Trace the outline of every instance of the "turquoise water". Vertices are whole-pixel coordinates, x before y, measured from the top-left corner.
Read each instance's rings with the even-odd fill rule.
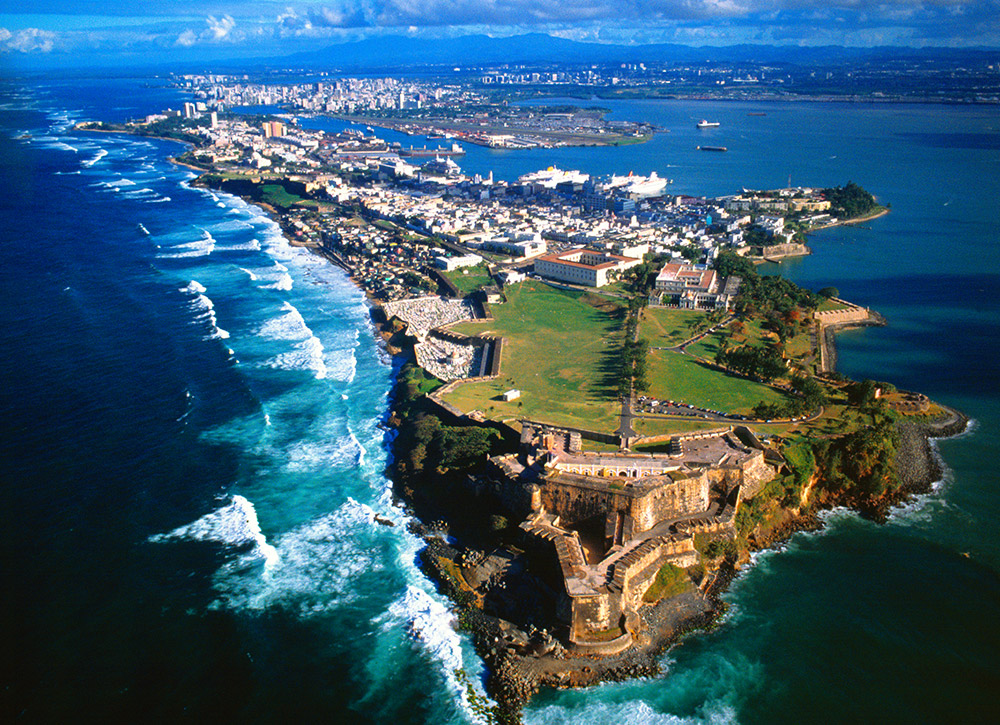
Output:
[[[372,336],[363,297],[338,270],[286,244],[271,221],[237,199],[186,187],[190,174],[165,162],[175,144],[71,131],[74,119],[116,120],[179,104],[175,91],[134,80],[4,85],[0,114],[4,219],[0,244],[4,488],[2,504],[3,636],[8,645],[0,712],[19,721],[111,720],[462,722],[471,719],[452,671],[482,672],[467,640],[454,631],[446,603],[414,565],[419,546],[389,495],[385,431],[381,430],[393,365]],[[782,265],[780,271],[808,287],[838,286],[843,296],[886,314],[891,325],[840,336],[840,368],[852,376],[886,379],[960,408],[977,420],[971,434],[939,444],[949,471],[933,493],[898,510],[883,527],[838,511],[822,532],[794,536],[782,550],[760,555],[726,595],[732,609],[720,628],[690,637],[664,655],[663,677],[578,691],[543,691],[525,714],[528,722],[927,722],[996,720],[1000,629],[997,461],[998,343],[1000,114],[986,107],[604,102],[620,117],[648,119],[669,129],[647,144],[613,149],[500,152],[471,147],[462,168],[507,179],[551,164],[599,173],[656,171],[675,180],[673,190],[714,196],[747,187],[858,182],[892,205],[891,215],[860,227],[829,230],[812,238],[813,256]],[[693,123],[702,117],[723,122],[717,130],[697,131]],[[729,146],[726,155],[696,152],[698,143]],[[375,512],[398,522],[394,528],[374,524]]]

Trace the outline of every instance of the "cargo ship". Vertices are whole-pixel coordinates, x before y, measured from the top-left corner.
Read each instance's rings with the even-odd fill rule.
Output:
[[[705,119],[701,119],[696,125],[698,129],[705,128],[717,127],[721,125],[720,122],[711,122]]]
[[[453,143],[450,148],[439,147],[435,149],[421,148],[403,148],[398,151],[399,155],[403,157],[433,157],[438,156],[443,157],[464,155],[465,151],[459,144]]]
[[[724,152],[728,151],[727,147],[723,146],[703,146],[699,145],[696,150],[709,151]]]

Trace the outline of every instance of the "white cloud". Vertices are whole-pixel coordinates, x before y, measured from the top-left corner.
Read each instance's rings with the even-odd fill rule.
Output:
[[[234,28],[236,24],[232,16],[225,15],[217,19],[213,16],[208,16],[206,23],[212,40],[217,42],[227,39]]]
[[[5,28],[0,28],[0,52],[9,52],[14,51],[22,53],[48,53],[53,50],[57,36],[54,32],[35,28],[27,28],[12,32]]]
[[[238,41],[243,39],[233,32],[237,23],[231,15],[224,15],[218,18],[209,14],[205,21],[207,27],[199,33],[187,28],[176,37],[175,44],[184,47],[191,47],[197,44],[218,43],[225,41]]]
[[[192,47],[197,41],[197,35],[191,30],[185,30],[176,38],[176,44],[185,47]]]

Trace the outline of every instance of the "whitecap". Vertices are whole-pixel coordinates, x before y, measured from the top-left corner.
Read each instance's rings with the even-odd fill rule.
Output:
[[[313,372],[315,379],[323,379],[327,377],[328,371],[324,358],[324,349],[320,340],[315,335],[295,344],[294,350],[277,355],[265,364],[269,367],[287,370],[307,370]]]
[[[285,291],[290,291],[293,286],[293,280],[288,272],[284,272],[273,284],[263,285],[264,288]]]
[[[400,622],[404,623],[411,635],[416,638],[435,659],[439,660],[447,671],[453,672],[463,667],[462,653],[460,640],[453,626],[454,617],[448,608],[419,587],[408,585],[403,595],[389,606],[388,613],[391,618],[383,622],[383,627],[391,627]]]
[[[213,607],[238,610],[262,610],[276,606],[293,609],[305,619],[336,610],[348,602],[356,600],[365,589],[357,583],[362,576],[381,571],[384,567],[375,550],[366,543],[362,527],[367,525],[373,536],[375,529],[367,509],[350,498],[334,512],[321,516],[276,537],[273,542],[276,553],[273,565],[262,572],[246,564],[253,562],[237,561],[223,567],[215,574],[215,589],[220,594]]]
[[[235,251],[260,251],[260,244],[258,240],[254,238],[247,242],[232,244],[228,244],[224,246],[217,246],[217,250],[226,252]]]
[[[96,154],[92,158],[82,161],[81,165],[88,168],[92,167],[95,164],[108,155],[108,151],[102,148],[98,150]]]
[[[230,337],[230,333],[218,327],[213,301],[205,295],[206,288],[197,281],[191,281],[188,285],[179,290],[194,296],[189,306],[197,313],[192,323],[203,324],[207,322],[212,332],[203,339],[224,339]]]
[[[274,567],[280,559],[277,549],[268,543],[261,529],[255,508],[249,500],[239,495],[233,495],[229,504],[200,518],[192,523],[179,527],[168,533],[151,536],[148,541],[159,543],[175,540],[214,541],[233,547],[243,547],[249,545],[253,547],[249,556],[263,560],[266,568]]]
[[[157,256],[161,258],[186,258],[206,256],[214,252],[216,241],[208,231],[201,229],[202,235],[199,239],[174,245],[169,251]]]
[[[523,719],[529,725],[546,725],[553,723],[585,722],[592,725],[628,723],[632,725],[730,725],[738,722],[737,714],[732,705],[721,701],[711,702],[701,708],[698,714],[690,716],[681,716],[659,712],[644,700],[632,699],[622,702],[599,701],[595,698],[579,709],[553,705],[525,711]]]
[[[304,340],[314,336],[298,309],[286,300],[282,305],[281,309],[284,314],[278,317],[268,320],[258,328],[257,334],[273,339],[282,340]]]
[[[239,267],[240,270],[248,275],[251,281],[256,281],[258,278],[256,274],[252,271],[243,267]]]
[[[333,359],[328,362],[329,376],[332,379],[349,384],[353,382],[356,376],[357,368],[357,359],[353,349],[350,349],[345,352],[340,353]]]
[[[334,439],[303,440],[283,449],[285,469],[290,472],[320,472],[340,468],[355,468],[362,463],[366,452],[352,432],[347,436]]]

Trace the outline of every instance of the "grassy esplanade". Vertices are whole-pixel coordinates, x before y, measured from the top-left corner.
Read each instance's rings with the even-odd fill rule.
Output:
[[[617,401],[617,373],[623,342],[623,306],[619,301],[593,294],[558,290],[538,282],[530,281],[506,288],[508,303],[492,306],[495,322],[487,324],[461,324],[451,329],[470,335],[482,333],[500,335],[505,339],[500,376],[496,380],[461,384],[445,399],[466,412],[476,409],[493,419],[524,417],[551,423],[611,432],[617,427],[620,407]],[[520,400],[504,402],[498,398],[503,392],[513,388],[522,391]]]
[[[443,273],[456,287],[463,295],[469,294],[482,287],[492,284],[492,279],[485,264],[480,264],[471,267],[458,269],[449,272]]]
[[[651,348],[648,358],[649,395],[661,399],[668,399],[722,412],[746,414],[759,402],[780,403],[786,398],[782,393],[766,385],[725,373],[707,365],[698,358],[713,360],[722,336],[729,336],[732,332],[727,329],[706,336],[688,347],[688,354],[673,350],[654,349],[672,347],[696,334],[701,329],[708,328],[704,312],[657,308],[647,308],[644,312],[639,334],[649,340]],[[751,329],[748,325],[745,333],[752,336],[760,333],[758,325]]]

